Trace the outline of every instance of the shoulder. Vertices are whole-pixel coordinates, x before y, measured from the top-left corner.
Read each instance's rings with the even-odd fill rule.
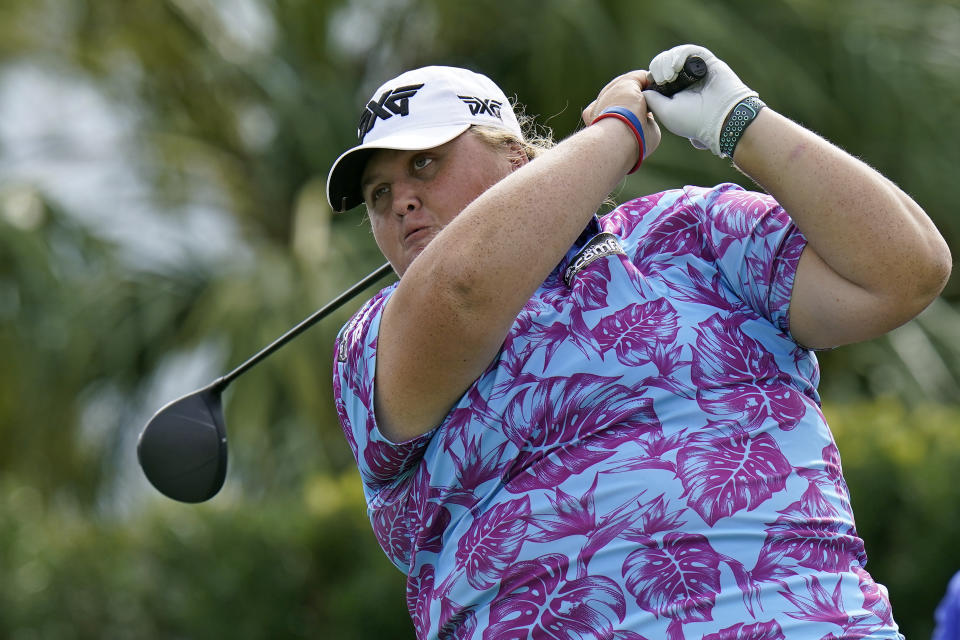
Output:
[[[699,187],[687,186],[682,189],[689,204],[707,211],[713,210],[717,208],[723,209],[731,206],[748,204],[756,202],[775,203],[774,198],[768,194],[756,191],[748,190],[735,183],[726,182],[710,187]]]
[[[712,187],[693,186],[689,185],[644,196],[625,202],[600,219],[603,230],[626,237],[647,231],[653,227],[661,226],[679,217],[704,222],[732,208],[749,208],[758,206],[769,208],[777,203],[767,194],[749,191],[734,183],[722,183]]]
[[[370,342],[366,338],[371,334],[371,330],[377,327],[385,305],[398,283],[394,283],[380,291],[363,305],[341,328],[336,339],[336,348],[337,358],[339,362],[353,361],[360,357],[365,345]],[[376,329],[372,333],[376,336]]]
[[[712,256],[709,237],[714,226],[710,219],[718,208],[717,204],[729,193],[746,193],[740,186],[730,183],[726,183],[711,188],[690,186],[664,191],[627,201],[600,220],[603,230],[616,234],[623,242],[629,253],[652,271],[658,271],[666,265],[660,264],[667,256],[672,260],[683,255],[688,255],[708,259]]]
[[[712,187],[687,186],[643,197],[626,202],[601,220],[604,230],[616,233],[625,239],[633,239],[638,242],[675,244],[684,236],[689,244],[696,237],[701,238],[707,248],[716,249],[715,245],[728,243],[733,239],[743,239],[753,235],[764,236],[789,226],[792,222],[789,216],[772,196],[763,192],[751,191],[733,183],[722,183]]]

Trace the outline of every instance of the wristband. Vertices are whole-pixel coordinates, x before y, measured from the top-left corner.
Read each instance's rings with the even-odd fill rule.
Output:
[[[735,149],[746,128],[756,117],[762,108],[767,105],[756,96],[746,98],[738,103],[729,114],[726,119],[720,135],[719,142],[720,156],[732,158]]]
[[[601,112],[591,123],[592,125],[601,119],[611,117],[616,118],[626,123],[632,130],[637,140],[640,150],[639,157],[635,165],[628,173],[628,175],[633,173],[638,170],[644,158],[645,152],[645,141],[640,120],[632,111],[623,107],[610,107]]]

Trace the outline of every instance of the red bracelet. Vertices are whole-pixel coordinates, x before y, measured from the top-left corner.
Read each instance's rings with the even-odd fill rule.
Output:
[[[640,150],[639,157],[635,165],[628,173],[628,175],[637,171],[641,165],[645,154],[645,142],[641,123],[635,114],[628,109],[621,107],[611,107],[606,109],[592,121],[591,125],[604,118],[613,117],[622,121],[630,127],[636,137]]]

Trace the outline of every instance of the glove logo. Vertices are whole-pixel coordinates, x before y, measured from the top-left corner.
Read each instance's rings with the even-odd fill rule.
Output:
[[[475,116],[479,115],[488,114],[502,120],[501,113],[502,102],[491,99],[483,99],[475,97],[459,95],[458,97],[470,108],[471,115]]]
[[[378,119],[388,120],[394,115],[405,116],[409,115],[409,99],[415,95],[424,85],[422,84],[410,85],[386,91],[380,97],[378,101],[371,100],[365,108],[358,125],[358,136],[361,142],[377,123]]]

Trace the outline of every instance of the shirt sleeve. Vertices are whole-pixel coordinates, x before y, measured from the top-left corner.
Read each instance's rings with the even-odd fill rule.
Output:
[[[807,241],[784,209],[769,195],[745,190],[734,184],[724,184],[712,189],[686,189],[687,198],[703,215],[706,243],[727,286],[758,314],[789,335],[789,305],[800,256]]]
[[[421,459],[433,433],[429,432],[407,442],[393,443],[383,436],[377,426],[373,405],[378,334],[383,309],[396,285],[381,292],[362,307],[341,330],[335,343],[333,386],[336,406],[343,431],[357,463],[369,503],[383,490],[406,478]]]

